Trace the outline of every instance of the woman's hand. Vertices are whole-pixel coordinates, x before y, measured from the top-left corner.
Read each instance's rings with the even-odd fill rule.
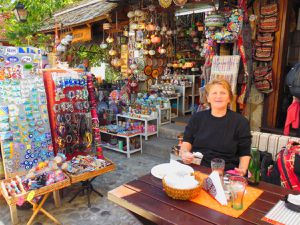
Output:
[[[241,168],[235,168],[235,171],[241,176],[245,176],[247,172],[247,169]]]
[[[182,161],[186,164],[191,164],[194,158],[193,154],[191,152],[187,151],[180,150],[180,155],[182,159]]]

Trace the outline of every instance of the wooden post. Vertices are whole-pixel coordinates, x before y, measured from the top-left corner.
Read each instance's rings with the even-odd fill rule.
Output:
[[[9,205],[10,210],[11,220],[12,224],[15,225],[19,224],[19,217],[18,219],[16,204],[12,204],[14,205]]]
[[[281,96],[284,79],[284,74],[283,72],[286,65],[288,44],[286,40],[288,33],[288,28],[287,24],[288,18],[288,3],[291,1],[282,0],[278,0],[279,8],[279,12],[278,16],[279,22],[279,28],[275,35],[274,55],[272,64],[273,74],[273,87],[274,91],[268,95],[265,99],[263,113],[262,125],[262,129],[267,128],[275,128],[276,126],[278,113],[279,101],[279,97]]]

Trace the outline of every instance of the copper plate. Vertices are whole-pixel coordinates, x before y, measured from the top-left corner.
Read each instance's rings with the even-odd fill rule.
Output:
[[[159,76],[159,71],[156,69],[155,68],[152,72],[151,76],[155,79]]]
[[[158,66],[163,66],[164,62],[165,61],[161,58],[159,59],[158,60]]]
[[[149,66],[152,66],[153,64],[153,60],[151,58],[147,58],[146,60],[146,64]]]
[[[159,75],[162,75],[163,74],[164,68],[161,66],[157,68],[157,69],[159,73]]]
[[[148,76],[150,76],[152,73],[152,67],[150,66],[146,66],[144,69],[144,74]]]
[[[158,65],[158,61],[155,57],[152,61],[153,62],[152,66],[155,67]]]

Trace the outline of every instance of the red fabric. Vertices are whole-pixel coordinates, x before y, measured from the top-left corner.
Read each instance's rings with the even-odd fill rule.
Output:
[[[296,100],[295,99],[289,107],[287,111],[287,115],[284,130],[284,135],[289,135],[290,129],[290,125],[292,125],[292,128],[299,128],[300,106],[300,101]]]

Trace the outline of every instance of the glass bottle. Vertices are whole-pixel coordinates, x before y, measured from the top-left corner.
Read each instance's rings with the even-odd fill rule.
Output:
[[[253,185],[257,185],[259,183],[260,179],[260,154],[257,148],[252,148],[251,151],[251,158],[250,163],[248,169],[248,183]]]

